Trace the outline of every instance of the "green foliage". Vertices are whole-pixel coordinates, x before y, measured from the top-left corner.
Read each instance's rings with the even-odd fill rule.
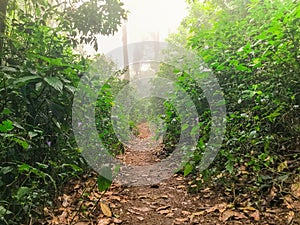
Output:
[[[114,70],[111,67],[111,73],[112,75],[110,79],[104,84],[99,92],[95,110],[96,124],[97,129],[102,143],[109,152],[113,155],[117,155],[124,152],[124,148],[122,143],[119,140],[115,133],[113,125],[113,121],[111,118],[111,112],[114,105],[114,100],[119,92],[127,83],[127,81],[122,80],[119,78],[121,71]],[[118,115],[118,121],[123,120],[122,115]],[[108,64],[105,69],[109,68]]]
[[[64,183],[75,176],[79,176],[87,167],[76,146],[71,125],[71,119],[73,95],[80,77],[86,70],[90,62],[88,59],[75,53],[73,49],[81,43],[91,43],[97,33],[107,34],[115,32],[122,19],[126,16],[120,1],[101,1],[102,4],[94,8],[102,19],[94,17],[95,21],[90,21],[93,15],[88,13],[84,19],[84,27],[76,22],[82,15],[79,8],[71,13],[65,1],[60,4],[51,4],[47,1],[26,1],[26,5],[20,1],[9,1],[6,11],[5,30],[1,29],[0,76],[0,177],[0,224],[14,224],[27,223],[30,217],[36,217],[40,216],[44,206],[51,204],[51,200],[59,193]],[[91,27],[89,34],[85,34],[83,29],[89,29],[92,23],[106,26],[102,28],[98,27]],[[87,4],[80,1],[75,1],[71,4],[78,4],[82,7]],[[96,0],[90,2],[96,5]]]
[[[100,172],[103,175],[99,175],[97,180],[98,190],[102,192],[105,191],[107,191],[110,187],[112,183],[113,178],[111,168],[107,167],[103,167]]]
[[[300,123],[299,118],[300,93],[299,72],[300,67],[299,48],[300,35],[297,30],[300,24],[300,8],[298,3],[292,0],[284,1],[234,1],[210,0],[203,3],[198,1],[190,1],[190,14],[184,20],[178,34],[171,36],[170,43],[179,44],[187,49],[195,50],[217,77],[225,96],[227,111],[227,130],[224,142],[218,158],[211,167],[211,171],[215,171],[215,175],[227,173],[229,177],[238,178],[240,169],[245,168],[254,177],[255,183],[251,182],[251,188],[257,191],[270,180],[262,179],[267,175],[275,180],[284,175],[290,176],[296,170],[287,166],[284,171],[277,169],[281,162],[299,160],[299,127]],[[201,158],[201,153],[209,135],[210,113],[209,107],[205,101],[196,102],[197,97],[203,98],[200,87],[193,85],[187,76],[177,76],[179,82],[191,96],[198,110],[199,115],[200,137],[197,149],[192,160],[195,164],[187,163],[184,174],[197,173],[197,166]],[[177,130],[168,130],[172,136]],[[190,165],[194,165],[193,173],[190,170]],[[180,74],[188,73],[188,69]]]

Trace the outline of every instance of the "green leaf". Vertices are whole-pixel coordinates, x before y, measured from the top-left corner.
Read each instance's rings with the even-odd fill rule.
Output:
[[[47,77],[43,79],[52,87],[60,92],[61,92],[63,88],[63,84],[59,78],[55,77]]]
[[[1,71],[8,72],[13,72],[13,73],[17,72],[17,69],[13,67],[5,66],[4,65],[1,69]]]
[[[98,188],[98,189],[100,192],[105,191],[109,189],[112,183],[112,172],[110,168],[108,167],[103,167],[100,172],[101,175],[99,175],[97,180]]]
[[[4,215],[12,214],[13,214],[13,213],[4,207],[2,206],[0,206],[0,220],[4,220],[2,219],[6,216]]]
[[[74,171],[78,172],[82,172],[83,169],[78,166],[74,164],[63,164],[62,167],[71,167]]]
[[[233,168],[233,163],[230,159],[228,162],[227,160],[225,167],[228,172],[232,174],[233,172],[234,166]]]
[[[27,164],[23,164],[19,166],[18,168],[19,172],[22,172],[20,173],[25,172],[29,172],[31,170],[31,166]]]
[[[249,71],[249,69],[245,66],[241,64],[240,64],[236,66],[236,70],[241,71]]]
[[[1,167],[0,172],[0,174],[4,175],[13,171],[13,167],[8,166],[6,167]]]
[[[13,123],[13,122],[9,120],[5,120],[4,122],[3,120],[1,125],[0,123],[0,132],[6,133],[6,132],[10,131],[14,128]]]
[[[15,138],[17,137],[13,138],[13,140],[25,149],[28,149],[29,147],[29,146],[28,142],[19,138]]]
[[[11,112],[12,111],[6,108],[4,110],[3,108],[2,114],[5,115],[9,115]]]
[[[18,199],[16,200],[20,200],[22,199],[30,193],[31,189],[28,187],[23,186],[25,187],[20,187],[18,190],[16,195],[14,196]]]
[[[181,130],[183,131],[187,129],[189,126],[189,124],[185,124],[183,125]]]
[[[36,75],[31,75],[33,76],[26,76],[18,79],[13,83],[18,84],[23,83],[27,83],[39,80],[40,78],[41,80],[41,77]]]
[[[185,176],[189,175],[192,171],[193,170],[193,166],[189,163],[188,162],[185,166],[184,171],[184,176]]]
[[[38,133],[30,131],[29,130],[28,135],[31,140],[32,138],[37,136],[38,134]]]

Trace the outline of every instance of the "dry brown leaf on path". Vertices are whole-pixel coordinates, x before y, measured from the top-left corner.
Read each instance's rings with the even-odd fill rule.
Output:
[[[293,209],[294,207],[294,202],[291,195],[288,195],[284,197],[284,205],[289,209]]]
[[[228,203],[222,203],[218,204],[206,210],[207,213],[215,212],[217,210],[221,213],[222,213],[226,210],[228,205],[226,204]]]
[[[161,195],[160,198],[164,199],[168,199],[170,197],[167,195]]]
[[[137,219],[141,221],[145,220],[144,219],[143,217],[138,216]]]
[[[206,210],[201,211],[192,213],[189,217],[191,222],[192,221],[193,221],[194,218],[199,216],[199,217],[205,214],[206,212]]]
[[[176,217],[175,222],[180,222],[181,223],[190,221],[189,220],[189,218],[177,218]]]
[[[170,205],[166,205],[168,206],[163,206],[156,209],[156,211],[165,210],[171,207]]]
[[[203,215],[206,211],[202,211],[198,212],[192,213],[191,217],[199,216]]]
[[[298,198],[300,198],[300,182],[298,183],[292,184],[291,187],[291,191],[294,196]]]
[[[228,210],[223,213],[222,214],[219,219],[223,222],[225,222],[229,219],[233,217],[236,219],[243,219],[248,218],[242,213],[237,212],[230,210]]]
[[[117,218],[112,218],[112,222],[116,224],[121,224],[123,221]]]
[[[66,208],[67,207],[71,204],[71,196],[69,196],[65,194],[63,194],[62,199],[63,203],[62,201],[62,206]]]
[[[89,225],[91,223],[87,222],[79,222],[75,223],[75,225]]]
[[[89,225],[91,223],[87,222],[77,222],[73,225]]]
[[[260,221],[260,213],[257,209],[256,211],[250,214],[250,218],[251,217],[256,221]]]
[[[121,202],[121,197],[119,196],[113,195],[109,198],[112,200],[115,200]]]
[[[253,211],[256,211],[258,209],[254,209],[256,208],[249,206],[245,206],[247,207],[241,207],[237,209],[244,211],[245,212]]]
[[[182,185],[177,186],[178,189],[182,189],[185,190],[186,188],[186,186]]]
[[[132,209],[140,212],[148,212],[152,210],[153,209],[151,209],[147,207],[132,207]]]
[[[57,216],[60,222],[64,222],[67,221],[68,213],[67,211],[63,211],[61,215]]]
[[[173,218],[174,217],[174,213],[169,213],[165,216],[168,218]]]
[[[158,213],[163,214],[168,214],[172,212],[171,210],[161,210],[159,211],[158,212]]]
[[[295,201],[293,204],[293,208],[299,211],[300,211],[300,201]]]
[[[191,215],[191,213],[187,211],[183,210],[182,209],[181,213],[186,216],[189,215]]]
[[[104,215],[108,217],[112,217],[112,213],[110,208],[105,204],[101,202],[100,203],[100,207]]]
[[[202,193],[211,193],[212,192],[210,188],[206,188],[200,191]]]
[[[141,195],[137,197],[139,198],[137,199],[147,199],[149,197],[145,195]]]
[[[295,213],[292,211],[290,211],[287,217],[287,225],[292,224],[293,220],[295,216]]]
[[[269,202],[273,200],[277,195],[278,190],[277,189],[275,186],[273,186],[270,191],[267,197],[267,199]]]
[[[112,218],[103,218],[98,220],[97,225],[108,225],[112,222],[111,219]]]

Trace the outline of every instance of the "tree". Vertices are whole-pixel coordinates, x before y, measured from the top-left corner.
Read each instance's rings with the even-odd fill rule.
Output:
[[[60,27],[62,32],[64,32],[69,35],[73,43],[74,47],[80,44],[92,44],[97,51],[98,48],[96,38],[96,34],[108,35],[113,34],[118,30],[118,26],[127,18],[126,11],[123,7],[123,3],[118,0],[92,0],[88,1],[80,0],[69,1],[65,0],[56,0],[55,2],[49,1],[36,1],[32,0],[28,1],[3,0],[0,4],[0,34],[4,35],[6,26],[5,21],[6,17],[9,16],[8,20],[21,18],[23,14],[31,15],[30,18],[31,22],[35,22],[35,19],[39,18],[41,23],[48,24],[52,21],[54,22],[55,26]],[[9,10],[7,13],[7,6],[9,6]]]
[[[1,45],[0,54],[0,159],[0,224],[12,224],[29,223],[28,217],[38,217],[37,211],[42,210],[59,192],[61,186],[69,179],[80,174],[87,166],[84,162],[75,143],[72,127],[72,105],[73,95],[81,75],[85,73],[91,59],[74,53],[74,48],[81,43],[92,43],[96,49],[95,35],[99,33],[107,35],[116,31],[126,16],[126,12],[122,7],[122,3],[116,0],[97,1],[93,0],[89,1],[74,0],[70,5],[68,1],[29,0],[25,1],[13,0],[0,0],[0,7],[1,14],[0,21],[1,25],[0,34]]]

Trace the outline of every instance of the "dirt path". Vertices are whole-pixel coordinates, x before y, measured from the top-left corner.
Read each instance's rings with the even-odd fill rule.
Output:
[[[300,224],[300,219],[288,209],[283,207],[279,208],[271,208],[261,212],[244,202],[237,207],[232,205],[230,200],[231,198],[230,194],[221,192],[215,187],[206,188],[197,193],[189,193],[189,182],[180,175],[174,175],[170,178],[162,182],[155,185],[139,186],[126,187],[114,182],[111,188],[103,196],[98,192],[96,184],[96,174],[92,173],[85,175],[81,180],[73,180],[66,188],[63,195],[57,199],[56,206],[52,209],[44,208],[45,220],[41,223],[50,225],[59,224],[94,225],[111,225],[115,224],[132,225],[160,225],[193,224],[211,225],[224,224]],[[161,145],[155,142],[151,138],[151,133],[146,124],[142,124],[138,127],[139,131],[139,135],[126,150],[125,154],[118,158],[129,165],[135,165],[140,166],[153,164],[160,161],[157,153],[161,150]]]

